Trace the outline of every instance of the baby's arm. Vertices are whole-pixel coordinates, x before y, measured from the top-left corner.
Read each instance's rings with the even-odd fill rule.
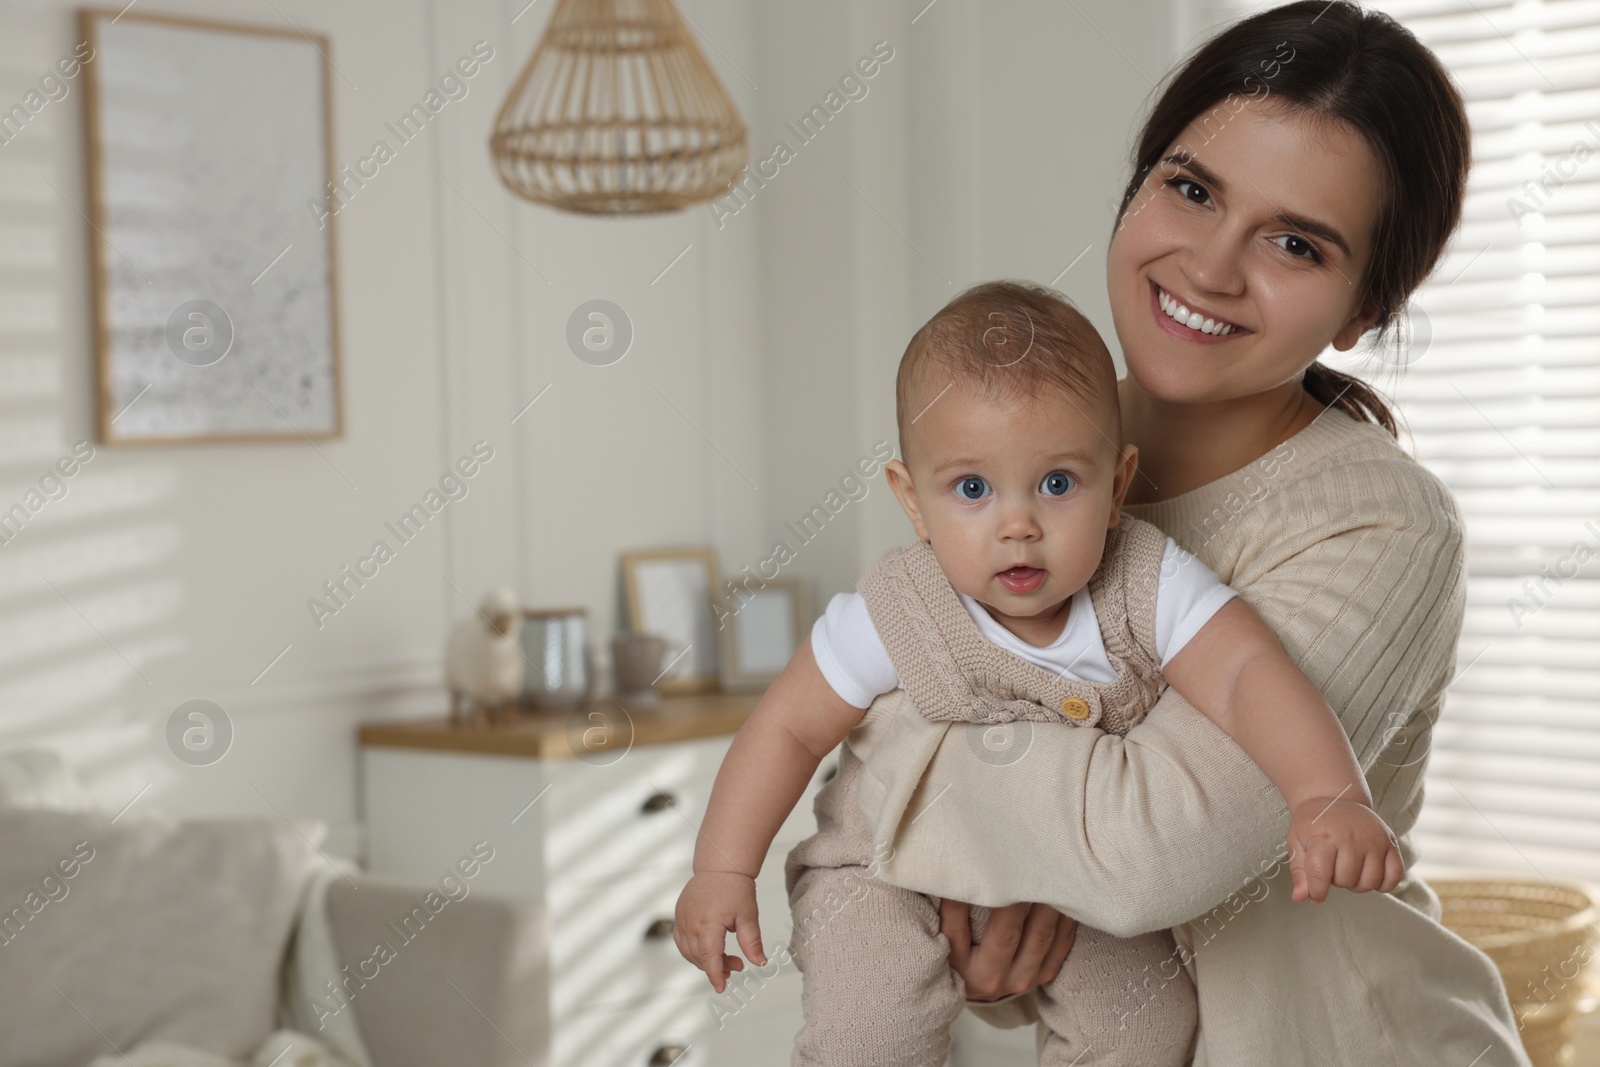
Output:
[[[1403,876],[1403,862],[1391,830],[1374,811],[1366,780],[1339,720],[1316,686],[1294,665],[1265,621],[1239,597],[1226,603],[1165,666],[1164,677],[1181,695],[1229,734],[1276,785],[1292,813],[1288,839],[1295,900],[1325,901],[1329,884],[1356,891],[1392,891]]]
[[[865,712],[840,699],[819,669],[806,640],[739,730],[719,769],[696,845],[692,877],[678,899],[673,936],[683,956],[706,972],[716,992],[723,992],[728,972],[743,970],[743,961],[725,953],[727,932],[734,931],[741,949],[758,965],[766,965],[757,919],[754,882],[775,836],[803,792],[819,764],[860,721]]]

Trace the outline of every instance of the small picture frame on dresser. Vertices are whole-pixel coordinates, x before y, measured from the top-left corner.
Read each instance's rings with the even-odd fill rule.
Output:
[[[657,687],[664,695],[715,691],[719,686],[718,667],[717,616],[713,599],[717,578],[715,556],[710,546],[626,552],[620,557],[629,629],[634,633],[659,636],[667,642],[663,671]]]
[[[737,588],[730,592],[721,632],[722,687],[728,691],[747,691],[763,689],[775,681],[802,641],[808,638],[807,627],[812,620],[805,584],[795,579],[768,580],[759,589]]]

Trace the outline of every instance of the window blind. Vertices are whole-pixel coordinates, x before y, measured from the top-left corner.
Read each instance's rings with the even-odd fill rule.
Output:
[[[1329,365],[1363,376],[1396,402],[1404,445],[1453,490],[1467,521],[1468,602],[1455,676],[1434,733],[1416,839],[1424,875],[1495,871],[1600,882],[1600,0],[1398,0],[1364,5],[1390,13],[1433,49],[1454,76],[1467,102],[1473,133],[1473,164],[1464,216],[1447,256],[1412,302],[1409,344],[1382,352],[1324,353]],[[1233,18],[1275,5],[1241,0],[1179,0],[1186,50]]]

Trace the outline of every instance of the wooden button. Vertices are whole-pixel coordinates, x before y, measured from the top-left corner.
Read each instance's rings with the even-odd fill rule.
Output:
[[[1063,713],[1073,720],[1085,720],[1091,715],[1091,709],[1087,702],[1079,698],[1069,696],[1062,701],[1061,709]]]

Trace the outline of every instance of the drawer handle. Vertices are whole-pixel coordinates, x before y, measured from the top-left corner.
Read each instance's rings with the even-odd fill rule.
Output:
[[[641,813],[650,814],[678,806],[677,801],[673,794],[659,791],[649,796],[643,803],[641,807]]]
[[[663,1067],[676,1063],[686,1055],[688,1049],[684,1046],[668,1044],[657,1048],[648,1061],[649,1067]]]
[[[832,781],[837,774],[837,765],[831,765],[824,774],[822,779],[824,783]]]
[[[666,939],[671,937],[674,929],[674,920],[670,918],[660,918],[651,923],[646,929],[644,936],[645,941]]]

